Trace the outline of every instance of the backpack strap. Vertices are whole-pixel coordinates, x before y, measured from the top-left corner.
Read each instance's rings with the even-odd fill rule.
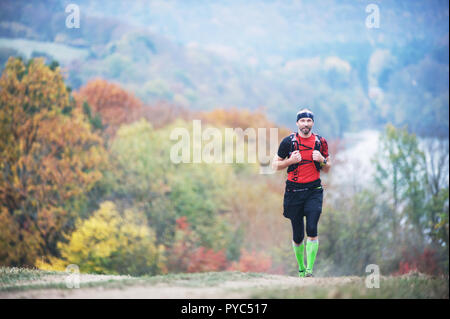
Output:
[[[296,136],[297,133],[294,132],[290,134],[291,146],[290,153],[294,152],[295,150],[299,150],[299,147],[298,142]]]
[[[300,145],[297,139],[297,134],[298,133],[294,132],[290,134],[291,146],[290,152],[289,155],[290,156],[292,152],[293,152],[300,149]],[[321,141],[322,137],[319,135],[315,135],[315,141],[314,150],[317,150],[322,153],[322,145]],[[300,165],[298,162],[297,164],[290,165],[288,168],[288,172],[292,171]],[[319,162],[314,162],[314,164],[317,170],[320,171],[322,167],[321,166]],[[305,164],[307,163],[302,163]]]
[[[322,137],[319,135],[315,135],[315,145],[314,150],[319,150],[317,151],[322,152],[322,145],[321,141]]]
[[[319,135],[315,135],[315,143],[314,150],[318,150],[321,154],[322,152],[322,145],[321,140],[323,138]],[[315,166],[318,171],[320,171],[322,167],[321,166],[319,162],[314,162]]]
[[[291,146],[289,156],[296,150],[299,150],[300,148],[296,137],[297,133],[295,132],[294,132],[290,134]],[[289,166],[287,171],[288,173],[296,169],[299,165],[298,162],[297,164],[293,164]]]

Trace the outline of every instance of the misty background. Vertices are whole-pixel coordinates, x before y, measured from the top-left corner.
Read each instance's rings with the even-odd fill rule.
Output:
[[[348,131],[356,131],[369,127],[380,129],[387,121],[399,126],[407,125],[410,131],[430,136],[448,136],[448,3],[444,1],[324,1],[298,1],[77,1],[80,11],[80,28],[66,29],[65,22],[68,15],[64,10],[71,1],[2,1],[0,33],[3,65],[12,50],[26,57],[43,55],[56,60],[66,69],[68,84],[75,90],[94,77],[101,77],[121,84],[148,104],[162,99],[196,110],[233,107],[252,109],[264,107],[269,118],[279,124],[294,129],[293,114],[301,107],[310,107],[317,116],[317,128],[324,136],[337,137]],[[379,9],[380,28],[368,28],[366,7],[373,2]]]
[[[20,57],[31,77],[30,60],[43,57],[48,72],[61,71],[70,99],[70,109],[82,109],[95,134],[104,139],[105,155],[100,156],[111,166],[93,166],[101,172],[93,185],[66,200],[58,195],[50,202],[55,212],[42,214],[42,209],[16,194],[26,194],[32,203],[42,203],[48,201],[49,194],[34,195],[25,181],[14,188],[9,185],[26,177],[19,170],[13,171],[20,159],[7,156],[9,148],[19,147],[18,136],[28,141],[21,132],[7,139],[14,126],[4,126],[2,139],[13,142],[2,144],[3,155],[1,203],[4,215],[0,225],[14,224],[23,237],[12,239],[14,231],[4,232],[2,263],[8,265],[37,265],[42,268],[63,269],[66,262],[83,264],[82,271],[132,274],[223,270],[262,271],[295,274],[295,260],[290,245],[291,227],[281,215],[285,173],[263,176],[252,165],[205,165],[184,167],[168,164],[169,132],[175,127],[191,128],[191,119],[198,118],[215,127],[279,127],[280,139],[296,129],[295,116],[300,108],[309,107],[315,114],[315,132],[328,139],[334,168],[323,180],[328,189],[319,226],[321,237],[317,270],[322,275],[362,274],[368,263],[380,264],[382,273],[402,274],[414,269],[433,274],[448,273],[448,153],[449,109],[449,1],[382,1],[342,0],[298,1],[272,0],[250,1],[118,1],[0,0],[0,65],[5,75],[2,90],[7,87],[7,69],[14,74],[23,66],[6,66],[10,57]],[[85,221],[124,218],[126,209],[141,212],[146,218],[133,216],[135,225],[146,224],[155,237],[135,240],[136,248],[132,256],[125,254],[125,246],[116,246],[117,260],[106,254],[93,260],[77,255],[75,247],[89,245],[88,239],[81,244],[65,235],[87,232],[76,220]],[[12,97],[36,98],[38,109],[46,104],[26,90],[16,89],[2,100],[5,119],[13,119],[6,106],[17,109]],[[68,211],[67,219],[49,233],[28,229],[26,215],[32,220],[44,219],[40,225],[54,225],[52,217]],[[65,11],[69,4],[77,4],[80,15],[80,28],[67,28],[66,21],[71,12]],[[365,10],[372,3],[379,9],[379,27],[370,27],[367,21],[374,12]],[[44,238],[38,247],[16,244],[28,236]],[[143,258],[143,263],[136,267],[126,263],[134,258]],[[47,137],[42,139],[53,145],[57,139]],[[37,167],[33,176],[45,176]],[[102,258],[116,261],[105,266]]]

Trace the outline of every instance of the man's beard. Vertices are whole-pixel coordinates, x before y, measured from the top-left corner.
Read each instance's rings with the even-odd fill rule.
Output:
[[[311,128],[309,127],[304,127],[299,130],[303,131],[301,132],[306,135],[307,134],[311,131]]]

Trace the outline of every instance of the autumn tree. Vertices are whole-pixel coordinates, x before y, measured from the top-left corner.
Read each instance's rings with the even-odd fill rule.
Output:
[[[96,79],[91,81],[84,86],[77,92],[73,93],[77,102],[82,104],[86,102],[92,110],[94,116],[99,113],[105,130],[106,137],[114,137],[117,130],[121,124],[133,122],[136,118],[142,107],[142,102],[133,95],[122,88],[118,85],[102,79]]]
[[[70,221],[72,212],[66,209],[65,203],[84,192],[89,191],[102,176],[98,168],[104,163],[105,156],[101,138],[92,132],[82,109],[76,107],[63,80],[59,67],[51,68],[45,65],[43,59],[32,59],[26,64],[19,58],[9,58],[0,81],[0,154],[2,159],[0,166],[0,262],[9,265],[33,265],[37,257],[57,254],[56,243],[60,237],[61,231]]]
[[[384,133],[380,139],[380,151],[377,153],[378,157],[375,161],[376,169],[375,180],[378,186],[390,193],[392,213],[391,214],[392,228],[394,240],[397,240],[401,219],[406,217],[409,225],[418,237],[419,239],[423,240],[426,226],[424,222],[425,204],[426,199],[425,192],[427,180],[427,173],[425,155],[419,146],[417,137],[413,134],[409,134],[406,129],[398,129],[391,125],[387,125]]]
[[[279,141],[292,132],[285,127],[281,127],[268,119],[264,109],[260,108],[253,111],[242,109],[233,108],[227,109],[218,108],[211,111],[203,112],[198,113],[199,118],[212,125],[221,127],[240,128],[244,130],[248,128],[252,128],[256,129],[261,128],[278,128],[278,137]]]
[[[214,127],[229,128],[235,129],[236,137],[245,142],[252,149],[254,144],[256,153],[265,155],[265,159],[258,156],[258,163],[262,170],[270,170],[270,162],[273,157],[279,142],[291,133],[287,128],[281,127],[269,120],[263,108],[259,108],[253,111],[242,109],[233,108],[227,109],[223,109],[219,108],[208,112],[199,112],[198,117]],[[251,129],[257,136],[256,140],[253,139],[250,133],[247,129]],[[276,139],[272,134],[274,129],[277,133]],[[242,131],[236,130],[241,129]]]
[[[184,107],[170,103],[166,101],[159,101],[151,105],[146,105],[137,113],[136,118],[138,119],[143,118],[147,120],[155,129],[159,129],[172,123],[176,120],[181,118],[186,121],[189,121],[198,118],[198,112],[192,111]]]
[[[200,237],[201,245],[220,250],[231,236],[227,230],[221,229],[221,225],[227,228],[225,221],[217,217],[227,209],[225,203],[232,194],[232,181],[234,177],[232,168],[226,165],[210,165],[203,163],[188,165],[181,163],[173,163],[170,158],[171,150],[173,143],[170,139],[170,135],[174,128],[181,127],[190,128],[187,122],[179,121],[156,131],[144,118],[131,124],[121,126],[110,148],[111,154],[110,160],[111,166],[111,171],[106,178],[111,189],[111,196],[122,199],[127,205],[137,206],[141,210],[146,212],[150,224],[157,225],[157,237],[161,242],[170,244],[173,236],[173,230],[176,218],[186,216]]]
[[[203,112],[200,113],[201,118],[207,122],[219,126],[236,128],[238,127],[244,129],[249,127],[256,128],[260,128],[279,127],[276,124],[268,119],[266,114],[262,108],[252,111],[244,109],[233,108],[227,109],[219,108],[211,111]],[[281,128],[281,135],[291,133],[285,128]]]
[[[227,270],[229,271],[252,272],[267,272],[271,271],[272,265],[272,261],[270,256],[263,252],[250,252],[242,248],[241,256],[239,261],[231,263]]]
[[[216,271],[225,270],[227,263],[227,257],[225,253],[225,249],[216,250],[199,245],[200,243],[200,239],[198,235],[191,227],[187,220],[186,216],[182,216],[176,220],[176,226],[174,240],[168,251],[167,258],[167,262],[168,270],[172,272],[195,272]]]
[[[121,213],[113,202],[105,201],[87,220],[77,219],[75,231],[69,234],[67,243],[58,243],[58,247],[61,251],[62,258],[50,258],[50,263],[38,263],[39,269],[58,270],[63,271],[70,264],[78,264],[81,272],[111,274],[128,274],[132,275],[157,274],[165,271],[163,252],[165,247],[155,245],[155,235],[153,229],[147,226],[146,218],[141,212],[128,209]]]
[[[375,180],[378,187],[383,193],[377,197],[382,206],[387,220],[391,222],[392,228],[392,241],[396,244],[401,243],[405,245],[407,250],[417,249],[418,252],[423,251],[429,246],[438,251],[441,265],[448,268],[448,178],[441,177],[448,169],[448,147],[440,142],[428,139],[421,142],[415,134],[410,134],[406,128],[400,129],[388,124],[385,131],[381,136],[380,150],[375,160],[376,168]],[[417,253],[417,258],[422,254]]]

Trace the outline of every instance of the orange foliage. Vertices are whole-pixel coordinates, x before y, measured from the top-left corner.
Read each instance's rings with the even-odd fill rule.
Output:
[[[238,262],[233,262],[227,270],[231,271],[250,272],[269,272],[272,267],[272,261],[270,257],[265,254],[261,252],[260,253],[254,252],[249,252],[244,249],[241,252],[241,256]]]
[[[33,261],[40,256],[40,248],[43,243],[43,239],[40,235],[36,226],[27,219],[21,225],[20,221],[8,212],[7,208],[3,207],[0,207],[0,261],[2,265],[18,266],[23,267],[34,267]]]
[[[191,254],[189,264],[187,270],[189,272],[199,272],[220,271],[225,269],[227,262],[224,250],[222,250],[215,252],[211,249],[207,249],[204,247],[199,247]]]
[[[266,144],[262,151],[270,150],[271,133],[271,129],[276,128],[278,136],[277,139],[280,143],[282,139],[290,134],[290,130],[284,127],[280,127],[268,119],[264,110],[260,108],[254,111],[250,111],[245,109],[238,109],[236,108],[224,109],[219,108],[208,112],[200,112],[198,115],[199,118],[209,124],[215,126],[235,129],[239,128],[243,130],[250,128],[257,130],[258,138],[263,140],[257,142],[258,152],[260,151],[260,145]],[[269,165],[267,161],[259,163],[263,166]],[[248,142],[248,136],[244,136],[244,141]],[[258,135],[265,132],[265,136]],[[261,131],[258,129],[264,129]],[[271,158],[274,155],[270,155]]]
[[[0,225],[0,239],[9,245],[6,249],[8,258],[0,261],[6,264],[21,263],[33,264],[37,245],[27,245],[28,250],[16,250],[20,245],[15,240],[29,242],[29,238],[40,238],[39,244],[43,242],[41,253],[47,253],[48,247],[54,246],[58,234],[67,223],[69,212],[63,208],[66,201],[82,194],[92,188],[102,175],[99,169],[105,161],[105,151],[102,147],[103,142],[101,138],[92,132],[81,109],[74,108],[58,68],[54,71],[45,65],[42,59],[32,60],[28,66],[18,59],[10,58],[0,80],[0,119],[0,153],[2,160],[0,166],[0,201],[5,209],[2,212],[4,218],[11,218],[11,227],[22,232],[20,237],[7,237],[8,232],[14,235],[10,230],[6,230],[7,225]],[[66,109],[71,109],[70,114],[64,113]]]
[[[196,239],[195,234],[191,229],[186,217],[182,216],[176,220],[175,238],[174,242],[167,252],[167,265],[169,272],[186,272],[189,266],[190,261],[192,253],[195,249],[195,243]]]
[[[260,108],[254,111],[250,111],[245,109],[239,109],[235,108],[225,109],[220,108],[207,112],[200,112],[199,117],[203,120],[213,125],[224,127],[239,128],[245,129],[250,127],[255,129],[260,128],[279,128],[278,136],[280,140],[291,133],[290,130],[284,127],[280,127],[268,119],[264,110]]]
[[[227,262],[224,250],[216,251],[201,246],[197,247],[198,238],[195,233],[190,227],[190,225],[187,221],[185,216],[176,219],[176,226],[175,241],[172,246],[168,251],[167,265],[169,272],[199,272],[216,271],[225,270]]]
[[[173,105],[166,102],[159,102],[153,105],[146,105],[142,108],[136,114],[137,119],[141,118],[145,118],[153,127],[157,129],[165,126],[169,124],[175,120],[180,118],[186,121],[192,120],[196,117],[196,113],[188,110],[180,106]]]
[[[94,115],[100,113],[103,125],[107,125],[105,131],[109,137],[113,137],[121,124],[133,122],[142,108],[142,102],[132,94],[123,89],[118,85],[102,79],[97,79],[91,81],[81,88],[78,93],[74,93],[74,96],[78,103],[81,104],[86,101],[92,109]]]

